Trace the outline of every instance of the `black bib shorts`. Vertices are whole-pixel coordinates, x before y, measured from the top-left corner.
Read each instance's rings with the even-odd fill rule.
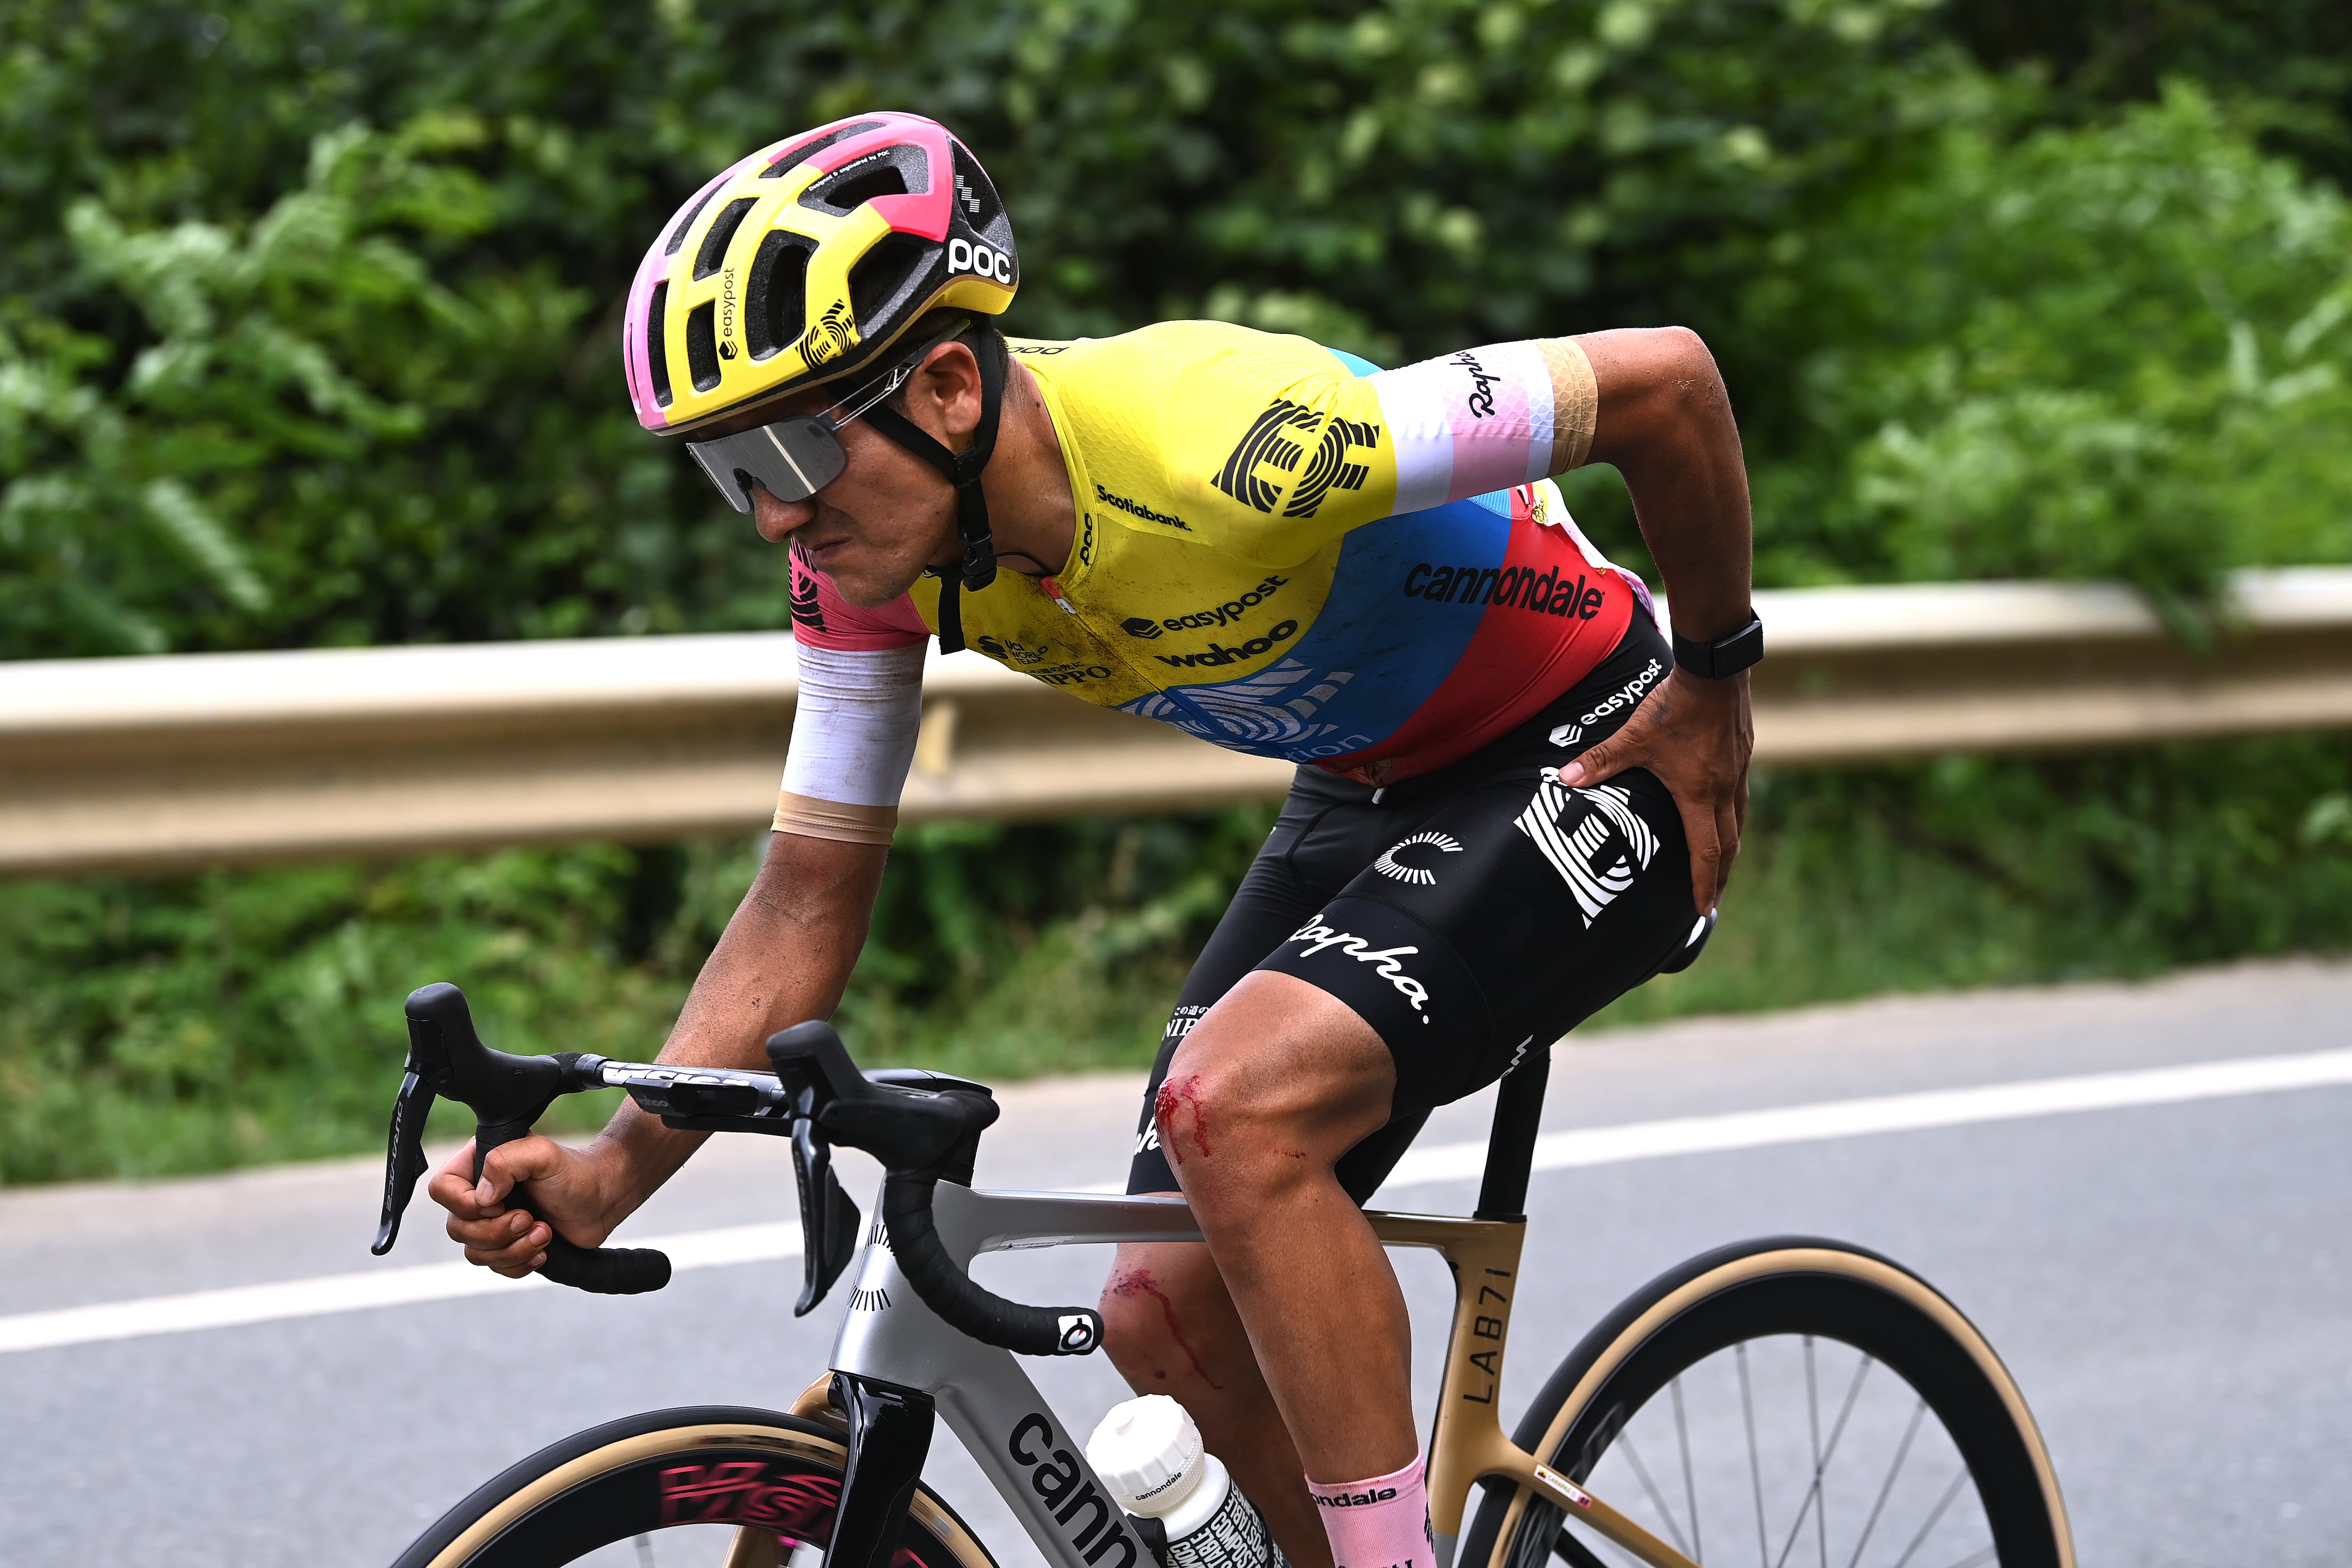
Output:
[[[1558,768],[1616,730],[1671,669],[1671,650],[1648,618],[1637,615],[1616,648],[1584,679],[1527,724],[1447,768],[1378,789],[1302,766],[1276,823],[1191,973],[1174,1009],[1145,1095],[1128,1191],[1174,1192],[1179,1185],[1158,1144],[1152,1102],[1176,1050],[1196,1021],[1244,975],[1258,968],[1296,976],[1347,1004],[1381,1036],[1398,1073],[1391,1122],[1339,1162],[1340,1180],[1360,1204],[1377,1188],[1434,1108],[1475,1092],[1674,960],[1698,934],[1685,833],[1673,797],[1647,770],[1630,770],[1597,786],[1571,789],[1559,782]]]

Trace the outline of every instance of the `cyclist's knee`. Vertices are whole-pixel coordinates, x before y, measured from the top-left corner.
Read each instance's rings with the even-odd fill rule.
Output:
[[[1355,1142],[1387,1118],[1389,1088],[1344,1051],[1318,1049],[1319,1041],[1302,1040],[1255,1048],[1221,1049],[1213,1040],[1180,1051],[1156,1096],[1153,1110],[1160,1146],[1196,1211],[1209,1218],[1226,1197],[1251,1202],[1304,1181],[1328,1180],[1335,1163]],[[1373,1066],[1393,1074],[1382,1046]]]

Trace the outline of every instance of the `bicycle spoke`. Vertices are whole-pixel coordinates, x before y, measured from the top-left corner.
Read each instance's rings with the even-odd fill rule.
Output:
[[[1756,1437],[1752,1389],[1745,1342],[1734,1346],[1739,1379],[1757,1522],[1759,1553],[1759,1568],[1770,1568],[1765,1519],[1759,1460]]]
[[[1998,1548],[1989,1545],[1951,1565],[1950,1568],[1977,1568],[1994,1558]]]
[[[1822,1447],[1814,1336],[1807,1334],[1803,1341],[1813,1472],[1808,1504],[1813,1511],[1819,1541],[1820,1568],[1827,1568],[1826,1542],[1826,1501],[1823,1496],[1822,1477],[1826,1461]]]
[[[654,1568],[654,1555],[649,1535],[640,1534],[635,1538],[635,1543],[641,1568]]]
[[[1554,1538],[1564,1523],[1564,1511],[1549,1503],[1538,1500],[1531,1496],[1518,1529],[1510,1541],[1507,1562],[1509,1568],[1542,1568],[1548,1551],[1557,1546]]]
[[[1860,1394],[1862,1384],[1872,1363],[1872,1357],[1863,1356],[1825,1448],[1822,1445],[1818,1430],[1818,1413],[1814,1416],[1814,1459],[1811,1483],[1775,1568],[1786,1563],[1810,1509],[1820,1526],[1822,1561],[1826,1568],[1826,1503],[1824,1490],[1826,1469],[1836,1452]],[[1809,1399],[1812,1391],[1810,1335],[1808,1339],[1808,1374]]]
[[[1697,1553],[1685,1541],[1676,1522],[1633,1444],[1630,1430],[1621,1432],[1615,1447],[1622,1449],[1653,1505],[1657,1511],[1676,1550],[1696,1561]]]
[[[1926,1401],[1918,1401],[1864,1525],[1847,1568],[1855,1568],[1883,1511],[1927,1411]]]
[[[1705,1558],[1700,1528],[1700,1514],[1696,1497],[1695,1475],[1685,1416],[1682,1379],[1679,1374],[1670,1384],[1670,1394],[1675,1416],[1691,1527],[1692,1549],[1689,1554],[1696,1562],[1704,1563]]]
[[[1958,1494],[1962,1485],[1969,1478],[1964,1467],[1955,1477],[1938,1502],[1893,1568],[1905,1568]]]

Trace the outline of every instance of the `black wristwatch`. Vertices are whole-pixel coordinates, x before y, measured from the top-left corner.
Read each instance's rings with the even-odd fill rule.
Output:
[[[1726,637],[1706,643],[1685,639],[1678,632],[1672,634],[1674,664],[1694,675],[1714,679],[1727,678],[1759,663],[1764,656],[1763,627],[1751,608],[1749,622]]]

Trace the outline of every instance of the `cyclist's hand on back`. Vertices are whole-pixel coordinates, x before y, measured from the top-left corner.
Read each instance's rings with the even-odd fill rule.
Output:
[[[593,1153],[568,1148],[534,1134],[491,1150],[478,1184],[473,1178],[474,1145],[470,1140],[429,1182],[428,1195],[449,1212],[446,1233],[463,1247],[467,1260],[509,1277],[522,1277],[541,1265],[551,1223],[566,1239],[586,1248],[600,1245],[617,1222],[600,1181],[601,1166]],[[509,1205],[511,1190],[520,1182],[529,1182],[528,1208]]]
[[[1716,909],[1736,857],[1748,800],[1748,770],[1754,742],[1748,682],[1745,673],[1724,679],[1700,679],[1676,668],[1646,697],[1617,734],[1593,746],[1560,771],[1564,783],[1578,787],[1590,786],[1633,768],[1647,768],[1672,793],[1684,821],[1690,852],[1695,909],[1703,914]]]

